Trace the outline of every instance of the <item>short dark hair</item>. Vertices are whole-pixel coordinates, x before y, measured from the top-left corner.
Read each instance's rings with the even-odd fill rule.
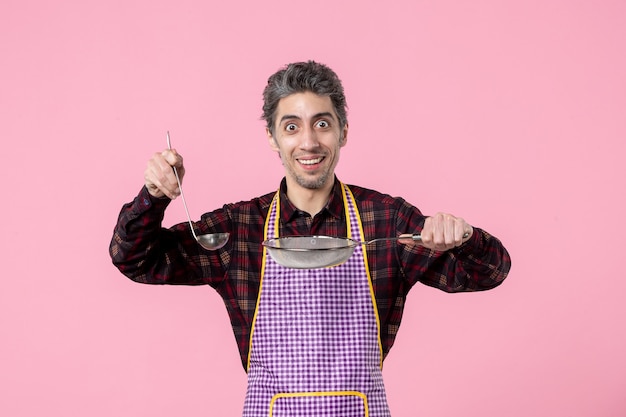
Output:
[[[266,123],[266,127],[274,134],[274,116],[280,100],[294,93],[311,92],[321,96],[329,96],[342,128],[347,124],[347,105],[342,84],[336,73],[326,65],[310,60],[306,62],[290,63],[269,77],[267,85],[262,93],[264,101],[262,118]]]

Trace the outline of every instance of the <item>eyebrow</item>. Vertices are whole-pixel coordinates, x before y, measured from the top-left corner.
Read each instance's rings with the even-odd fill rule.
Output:
[[[316,114],[311,118],[316,119],[317,119],[325,117],[328,117],[335,121],[335,116],[330,112],[321,112]],[[301,117],[294,115],[287,114],[282,116],[279,122],[279,124],[280,124],[286,120],[290,120],[294,119],[301,120]]]

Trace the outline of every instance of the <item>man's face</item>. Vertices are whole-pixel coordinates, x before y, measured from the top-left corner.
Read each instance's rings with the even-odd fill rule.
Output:
[[[332,186],[334,179],[334,170],[339,160],[340,148],[346,144],[348,127],[340,128],[339,122],[330,98],[326,96],[320,96],[310,92],[304,92],[290,95],[280,100],[276,111],[275,120],[274,137],[268,129],[267,133],[271,148],[278,152],[286,171],[288,188],[300,187],[310,190],[316,190]]]

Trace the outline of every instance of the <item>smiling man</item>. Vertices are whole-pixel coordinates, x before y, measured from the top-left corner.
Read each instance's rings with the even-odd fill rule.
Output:
[[[333,104],[329,96],[322,96],[306,91],[292,94],[281,99],[276,110],[275,118],[278,122],[276,126],[266,128],[271,148],[278,152],[286,171],[287,197],[300,209],[316,215],[326,204],[334,183],[334,170],[339,160],[340,148],[344,146],[347,140],[348,124],[340,121],[333,108]]]
[[[228,244],[216,251],[207,251],[197,244],[186,221],[166,229],[160,225],[169,202],[180,194],[172,167],[184,175],[183,158],[173,149],[153,154],[144,172],[144,186],[137,197],[122,208],[110,246],[111,259],[121,272],[136,282],[155,284],[211,285],[222,297],[228,311],[243,366],[248,374],[248,387],[242,415],[248,417],[275,416],[390,416],[382,376],[382,362],[391,349],[399,328],[405,299],[410,289],[418,282],[448,292],[476,291],[494,288],[504,280],[510,268],[510,256],[497,238],[454,215],[442,212],[427,217],[407,201],[356,185],[345,185],[334,175],[341,149],[347,144],[348,128],[344,90],[337,75],[326,66],[312,61],[289,64],[271,76],[264,91],[263,115],[270,148],[278,153],[286,172],[278,190],[205,213],[194,225],[202,233],[230,233]],[[421,234],[419,245],[411,239],[357,247],[346,263],[327,268],[293,269],[278,264],[258,243],[269,238],[315,235],[345,237],[360,241],[406,234]]]

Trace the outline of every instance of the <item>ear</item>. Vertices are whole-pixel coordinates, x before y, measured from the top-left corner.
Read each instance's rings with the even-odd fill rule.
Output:
[[[269,144],[272,150],[278,152],[280,151],[276,141],[271,132],[269,128],[266,127],[266,136],[267,134]]]
[[[342,147],[346,145],[348,136],[348,124],[346,124],[343,129],[342,136],[340,144],[340,147]]]

